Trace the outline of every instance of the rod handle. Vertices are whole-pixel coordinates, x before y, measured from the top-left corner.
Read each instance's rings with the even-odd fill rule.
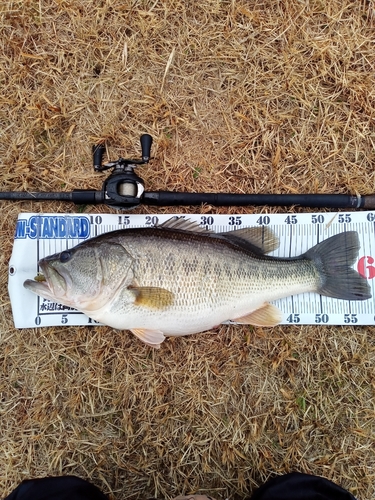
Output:
[[[362,196],[363,203],[362,207],[368,210],[372,210],[375,209],[375,194],[369,194],[371,195],[366,195]]]

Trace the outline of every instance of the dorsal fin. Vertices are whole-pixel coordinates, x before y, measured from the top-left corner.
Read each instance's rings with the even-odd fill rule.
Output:
[[[257,227],[252,227],[234,230],[222,233],[219,234],[234,243],[246,249],[254,251],[261,254],[266,254],[276,250],[279,246],[279,239],[272,230],[264,226]]]
[[[201,226],[197,221],[193,221],[182,216],[174,216],[156,227],[163,228],[179,230],[197,233],[213,233],[209,230],[205,226]]]
[[[272,230],[264,226],[246,228],[233,230],[221,233],[215,233],[207,228],[206,226],[201,226],[198,222],[188,219],[183,216],[174,216],[158,226],[158,228],[179,230],[196,233],[205,233],[213,236],[217,235],[223,237],[232,242],[246,249],[257,253],[264,254],[270,253],[279,247],[279,240]]]

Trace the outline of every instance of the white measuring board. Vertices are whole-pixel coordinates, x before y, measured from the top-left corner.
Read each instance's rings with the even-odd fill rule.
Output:
[[[293,296],[273,302],[284,312],[283,324],[305,324],[366,325],[375,324],[375,236],[375,212],[359,212],[292,214],[204,215],[184,215],[185,218],[196,221],[201,225],[217,232],[227,231],[250,226],[266,226],[276,233],[280,240],[280,247],[270,255],[278,257],[291,257],[300,255],[319,242],[337,233],[354,230],[358,232],[361,246],[357,261],[353,267],[368,279],[372,292],[372,298],[364,301],[345,301],[308,293]],[[25,213],[18,216],[13,250],[9,265],[9,290],[15,326],[19,328],[70,325],[93,325],[95,322],[71,308],[51,302],[36,295],[24,288],[23,284],[26,279],[33,279],[38,273],[38,259],[72,247],[87,239],[109,231],[134,227],[149,227],[166,221],[174,215],[72,214],[41,214]]]

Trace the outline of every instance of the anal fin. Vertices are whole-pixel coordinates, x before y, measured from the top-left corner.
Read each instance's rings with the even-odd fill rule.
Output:
[[[161,344],[165,339],[163,332],[159,330],[139,329],[131,329],[132,333],[143,342],[148,345],[157,349],[159,349]]]
[[[240,324],[249,324],[257,326],[265,326],[270,327],[275,326],[281,322],[283,318],[283,314],[281,310],[272,304],[266,303],[261,307],[247,315],[231,320]]]

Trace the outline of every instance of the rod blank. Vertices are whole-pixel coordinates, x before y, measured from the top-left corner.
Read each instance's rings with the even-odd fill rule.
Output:
[[[159,206],[180,206],[199,205],[204,203],[216,206],[296,206],[304,207],[321,208],[375,209],[375,194],[362,196],[341,194],[242,194],[220,193],[198,193],[163,191],[146,192],[139,198],[129,195],[123,196],[122,202],[116,201],[116,208],[128,209],[141,204]],[[103,191],[87,190],[75,190],[71,192],[0,192],[0,200],[17,201],[21,200],[44,201],[64,201],[78,204],[106,204],[113,207],[113,201]]]

